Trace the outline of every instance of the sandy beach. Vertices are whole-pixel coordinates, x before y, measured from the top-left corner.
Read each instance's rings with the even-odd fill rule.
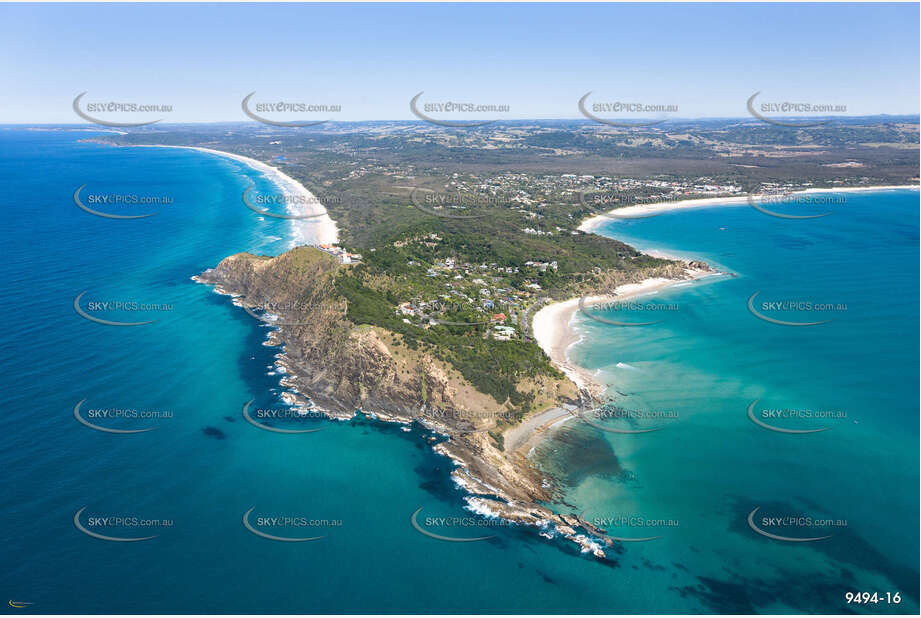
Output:
[[[504,448],[509,452],[514,452],[523,447],[530,448],[536,437],[540,436],[551,427],[574,418],[575,410],[565,406],[550,408],[529,417],[522,422],[506,430],[503,435],[504,441]]]
[[[738,196],[706,198],[636,205],[611,210],[606,213],[589,218],[582,222],[578,229],[589,234],[603,224],[615,220],[634,218],[641,218],[674,210],[696,208],[710,206],[735,206],[748,204],[749,195]],[[794,192],[791,194],[834,193],[853,193],[903,189],[919,190],[919,185],[884,185],[882,186],[842,188],[812,188]],[[758,198],[764,197],[760,194],[751,197]]]
[[[532,331],[537,343],[551,359],[552,363],[580,388],[586,391],[593,397],[599,397],[607,387],[596,380],[592,372],[571,362],[567,354],[568,348],[580,340],[580,335],[571,327],[571,321],[579,309],[580,297],[548,305],[540,309],[533,317]],[[505,431],[504,436],[506,449],[512,452],[523,448],[526,452],[551,429],[576,417],[576,409],[570,406],[549,408],[528,418],[520,424]],[[638,283],[626,284],[616,287],[613,294],[585,297],[585,305],[590,306],[615,300],[621,301],[655,293],[672,285],[707,276],[714,276],[720,273],[690,269],[685,270],[689,279],[650,278]],[[659,257],[673,258],[658,252]]]
[[[325,214],[326,210],[316,197],[300,183],[277,168],[252,158],[236,154],[203,147],[160,145],[138,145],[129,147],[170,148],[179,148],[207,153],[238,161],[263,174],[276,185],[285,197],[286,208],[290,214],[299,215]],[[335,223],[328,215],[325,216],[302,220],[290,220],[291,232],[288,248],[305,245],[334,244],[338,243],[338,229]]]
[[[581,338],[571,326],[571,321],[579,306],[580,298],[574,298],[566,301],[554,303],[544,307],[533,316],[532,331],[537,342],[554,364],[578,386],[594,395],[601,393],[607,386],[598,383],[591,372],[572,363],[567,356],[567,350]],[[638,218],[661,212],[710,206],[727,206],[747,204],[749,196],[707,198],[631,206],[613,210],[584,220],[577,229],[590,234],[601,225],[610,221],[634,217]],[[612,295],[587,297],[584,304],[589,305],[612,301],[615,297],[619,301],[653,293],[681,282],[718,274],[711,271],[698,271],[687,268],[688,279],[648,279],[638,284],[627,284],[617,287]],[[918,185],[887,185],[881,186],[832,189],[824,188],[807,189],[795,193],[851,193],[903,189],[919,190]],[[656,250],[644,250],[646,254],[655,257],[683,261],[687,260]],[[619,217],[606,216],[615,211]]]
[[[554,365],[558,368],[580,388],[586,390],[594,396],[598,395],[607,387],[596,381],[593,373],[571,362],[567,354],[569,348],[580,340],[580,336],[571,326],[572,318],[579,309],[580,297],[565,301],[551,304],[538,311],[533,318],[532,331],[538,344],[550,358]],[[609,302],[613,300],[621,301],[655,293],[676,284],[700,278],[720,274],[712,271],[704,271],[687,269],[688,279],[649,278],[639,283],[627,284],[616,287],[613,294],[585,297],[585,306]],[[670,257],[657,251],[657,257]]]

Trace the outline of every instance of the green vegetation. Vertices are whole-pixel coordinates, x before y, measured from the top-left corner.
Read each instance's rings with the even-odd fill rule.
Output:
[[[342,243],[357,248],[377,247],[392,230],[431,219],[410,204],[408,186],[443,190],[455,174],[484,180],[513,171],[522,176],[516,187],[547,203],[547,219],[533,223],[568,227],[593,210],[580,205],[574,195],[542,195],[536,189],[544,178],[570,174],[692,183],[704,176],[716,183],[758,188],[763,182],[820,185],[917,184],[919,131],[918,117],[896,117],[836,118],[827,125],[799,128],[780,127],[748,118],[717,120],[673,120],[651,127],[615,128],[584,120],[500,122],[476,129],[446,129],[417,122],[334,123],[315,128],[274,130],[257,124],[188,125],[132,131],[125,135],[106,137],[104,141],[121,144],[166,144],[202,146],[240,154],[278,165],[318,196],[342,231]],[[626,193],[624,206],[650,192],[637,186]],[[499,211],[504,223],[522,227],[521,216]]]
[[[411,349],[421,349],[452,365],[479,390],[524,412],[529,411],[534,395],[518,391],[520,381],[541,376],[562,377],[539,347],[522,336],[521,323],[527,310],[542,296],[568,297],[594,278],[597,270],[610,269],[623,271],[657,265],[665,262],[641,254],[621,243],[594,235],[550,237],[525,236],[502,227],[500,218],[455,221],[433,218],[389,233],[386,242],[364,251],[364,263],[343,270],[335,281],[336,292],[348,300],[348,317],[353,323],[380,326],[401,335],[403,343]],[[509,340],[497,339],[495,325],[505,325]],[[406,312],[397,310],[402,303]]]
[[[608,209],[644,202],[732,194],[759,189],[791,190],[805,186],[840,186],[917,183],[918,120],[907,118],[842,119],[821,127],[783,128],[752,120],[673,121],[652,127],[618,129],[584,121],[510,122],[474,129],[448,130],[419,123],[332,124],[320,128],[280,130],[240,125],[143,130],[105,139],[117,143],[150,143],[203,146],[245,155],[280,166],[318,196],[340,228],[340,246],[363,257],[361,263],[337,269],[332,293],[347,300],[347,317],[354,325],[387,328],[407,349],[420,350],[449,364],[478,389],[524,413],[530,410],[535,398],[521,383],[547,377],[562,378],[536,344],[524,337],[523,322],[544,298],[562,299],[593,291],[612,280],[626,281],[670,263],[644,255],[618,241],[577,231],[580,220]],[[322,267],[305,254],[291,259],[291,277]],[[432,201],[428,211],[412,198],[421,191],[430,197],[465,198],[460,204]],[[421,398],[428,399],[430,385],[423,384]]]

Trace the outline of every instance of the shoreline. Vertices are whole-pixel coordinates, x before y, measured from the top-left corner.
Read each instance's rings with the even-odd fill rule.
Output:
[[[586,233],[591,233],[607,221],[628,220],[632,218],[642,218],[671,211],[712,206],[732,206],[746,204],[749,199],[748,195],[738,196],[713,197],[647,204],[638,204],[610,210],[604,213],[590,217],[581,222],[577,229]],[[921,185],[878,185],[880,186],[828,188],[811,188],[791,192],[790,195],[818,193],[855,193],[894,190],[919,190]],[[763,197],[762,193],[751,197]],[[616,212],[618,216],[611,216]]]
[[[545,305],[532,318],[531,329],[536,341],[548,356],[553,364],[581,389],[588,391],[592,396],[596,396],[613,385],[600,384],[592,372],[572,362],[568,355],[568,349],[581,341],[583,337],[572,325],[572,321],[579,308],[580,297]],[[630,206],[609,211],[603,214],[590,217],[581,222],[577,229],[586,233],[594,233],[604,222],[628,220],[630,216],[640,218],[654,212],[663,212],[711,206],[729,206],[747,204],[748,195],[740,196],[706,198]],[[615,288],[614,294],[586,297],[584,302],[588,306],[616,299],[620,301],[654,293],[683,282],[721,274],[717,271],[697,271],[687,268],[688,277],[684,279],[647,279],[639,283],[625,284]],[[817,193],[854,193],[893,190],[919,190],[920,185],[881,185],[871,187],[813,188],[792,192],[796,194]],[[688,265],[688,259],[651,249],[640,251],[649,256],[680,261]],[[606,216],[614,212],[629,215],[625,217],[614,217]]]
[[[246,156],[204,147],[154,144],[138,144],[121,147],[174,148],[197,151],[218,156],[239,162],[262,174],[279,189],[286,199],[285,206],[289,213],[295,215],[307,215],[324,214],[325,216],[309,220],[290,220],[291,232],[289,239],[289,249],[297,246],[327,244],[338,244],[338,228],[335,221],[330,218],[326,209],[313,194],[298,181],[283,172],[278,168]],[[304,210],[298,209],[298,203],[306,205]]]
[[[577,544],[583,553],[590,553],[599,558],[606,558],[604,549],[614,543],[601,532],[593,529],[579,517],[557,513],[533,500],[528,493],[537,491],[527,466],[521,467],[534,445],[548,436],[554,428],[574,418],[575,406],[565,404],[542,410],[502,433],[509,441],[507,454],[490,459],[480,453],[490,442],[484,433],[463,434],[445,433],[449,439],[433,444],[433,452],[449,459],[455,466],[450,478],[465,494],[466,510],[539,529],[542,535],[549,538],[559,536]],[[553,303],[542,308],[532,317],[532,331],[537,342],[548,354],[554,364],[576,384],[591,392],[593,388],[604,389],[588,371],[570,362],[565,353],[578,336],[570,326],[570,321],[579,307],[579,297],[562,303]],[[646,279],[640,282],[623,284],[615,288],[614,295],[600,295],[586,299],[590,305],[612,299],[623,300],[657,292],[679,283],[722,274],[717,271],[695,267],[683,258],[684,269],[681,277]],[[270,329],[269,345],[282,345],[282,353],[276,356],[275,366],[285,368],[280,384],[287,392],[293,390],[291,405],[298,405],[297,394],[318,400],[297,388],[298,370],[286,362],[289,342],[270,336],[277,331]],[[407,431],[415,417],[405,417],[398,413],[375,412],[362,408],[362,414],[386,423],[400,423]],[[269,166],[245,157],[208,149],[193,148],[242,161],[260,171]],[[321,404],[316,410],[332,420],[351,418],[354,413],[338,416]],[[673,257],[661,252],[654,252],[657,257]],[[425,426],[428,431],[437,432],[437,428]],[[523,501],[522,492],[528,497]]]
[[[583,337],[572,325],[572,321],[579,309],[580,297],[550,304],[544,307],[534,315],[532,322],[532,330],[535,340],[548,356],[553,364],[581,389],[596,397],[611,386],[599,382],[593,372],[572,362],[567,351],[574,345],[582,341]],[[590,306],[613,301],[622,301],[656,293],[681,283],[698,280],[706,277],[723,275],[718,271],[708,271],[686,268],[687,279],[650,278],[638,283],[623,284],[616,287],[613,294],[600,295],[585,297],[584,305]],[[677,259],[660,252],[656,252],[656,257],[667,257],[667,259]]]

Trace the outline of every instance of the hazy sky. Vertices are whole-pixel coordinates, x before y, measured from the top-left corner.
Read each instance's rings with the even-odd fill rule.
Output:
[[[74,96],[88,90],[87,99],[173,105],[167,121],[246,120],[239,103],[248,92],[257,91],[255,100],[337,104],[343,108],[334,120],[410,119],[409,98],[425,90],[425,99],[508,105],[514,118],[576,118],[578,99],[590,90],[594,100],[678,105],[680,117],[746,116],[745,99],[760,90],[764,100],[844,104],[848,114],[919,114],[919,4],[908,4],[737,4],[731,5],[465,4],[326,5],[320,4],[0,5],[0,123],[39,122],[82,122],[71,109]]]

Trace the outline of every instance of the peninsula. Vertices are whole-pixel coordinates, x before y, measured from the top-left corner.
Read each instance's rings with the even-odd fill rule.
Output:
[[[904,157],[906,143],[918,144],[917,123],[891,122],[884,131],[891,146],[860,147],[862,134],[880,135],[877,121],[868,120],[841,133],[848,147],[809,151],[796,166],[765,156],[765,151],[796,150],[799,137],[768,147],[758,143],[760,127],[677,126],[668,130],[704,136],[690,156],[686,142],[673,142],[663,129],[647,129],[651,142],[634,139],[644,130],[617,130],[574,123],[564,130],[554,124],[448,131],[415,123],[300,130],[243,127],[154,129],[98,139],[117,145],[177,145],[229,155],[266,174],[288,206],[292,195],[310,196],[317,206],[308,211],[278,208],[277,213],[297,217],[299,245],[277,256],[234,254],[195,277],[255,315],[271,318],[270,343],[282,347],[278,358],[286,402],[343,420],[359,414],[426,430],[433,448],[457,464],[451,477],[466,493],[470,510],[541,528],[544,534],[564,536],[601,558],[612,541],[562,504],[560,486],[528,453],[549,429],[604,401],[604,387],[566,359],[565,350],[573,341],[567,325],[581,298],[587,303],[626,299],[679,281],[716,274],[707,264],[648,254],[590,231],[613,212],[643,216],[663,203],[682,208],[709,200],[740,201],[756,193],[917,184],[916,164]]]

